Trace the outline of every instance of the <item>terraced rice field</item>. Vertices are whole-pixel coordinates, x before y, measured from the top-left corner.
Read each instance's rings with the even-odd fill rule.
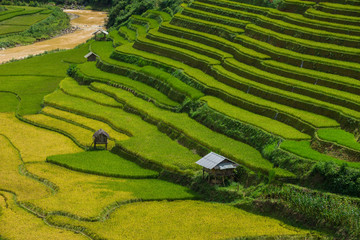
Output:
[[[238,238],[311,239],[333,234],[339,238],[358,239],[360,230],[355,216],[358,212],[360,189],[356,185],[360,180],[360,146],[359,142],[360,116],[360,11],[356,0],[338,3],[286,0],[276,9],[228,0],[199,0],[182,4],[183,10],[174,16],[152,9],[141,15],[132,15],[124,25],[111,31],[107,41],[91,41],[73,50],[48,54],[0,66],[0,96],[10,103],[0,105],[0,158],[5,159],[0,164],[0,222],[0,238],[23,239],[11,226],[16,217],[32,222],[26,227],[22,221],[17,225],[27,232],[37,229],[46,239],[51,228],[58,239],[76,239],[85,236],[91,239],[227,239]],[[195,162],[212,150],[241,165],[236,172],[237,184],[228,178],[227,187],[213,186],[202,180],[204,174]],[[99,128],[109,133],[108,151],[93,151],[92,136]],[[325,202],[315,202],[322,193],[327,201],[339,201],[350,208],[334,215],[335,210],[324,206]],[[285,186],[291,188],[293,195],[284,196],[273,189]],[[97,55],[97,62],[85,62],[84,55],[90,51]],[[316,212],[328,217],[320,220],[308,217]],[[292,226],[298,217],[305,224]],[[311,214],[303,209],[317,209]]]

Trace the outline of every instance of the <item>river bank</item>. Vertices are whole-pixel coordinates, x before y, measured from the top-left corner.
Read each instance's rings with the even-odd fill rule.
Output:
[[[73,10],[69,9],[63,11],[67,13],[77,17],[71,19],[71,30],[65,34],[59,36],[51,39],[37,42],[33,44],[0,50],[0,64],[7,62],[13,59],[21,59],[26,57],[30,55],[35,55],[40,54],[46,51],[49,51],[57,49],[70,49],[82,43],[86,42],[86,40],[92,37],[92,33],[98,29],[103,28],[107,16],[107,12],[103,12],[88,10]]]

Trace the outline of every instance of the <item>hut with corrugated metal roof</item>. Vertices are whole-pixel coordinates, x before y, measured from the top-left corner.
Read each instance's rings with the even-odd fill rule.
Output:
[[[93,140],[94,148],[96,148],[96,145],[99,144],[105,144],[105,148],[107,149],[107,142],[108,138],[110,138],[109,134],[104,131],[103,129],[99,129],[99,130],[95,132],[93,136]]]
[[[225,157],[213,152],[211,152],[205,156],[195,163],[203,167],[203,179],[205,176],[205,172],[207,172],[209,177],[208,180],[210,181],[211,177],[213,177],[213,181],[216,185],[222,178],[222,183],[225,184],[224,179],[225,181],[225,177],[233,176],[235,168],[239,166],[240,165],[231,160]]]
[[[84,56],[84,58],[88,59],[86,60],[89,61],[96,61],[96,59],[98,56],[94,53],[90,51],[89,53]]]
[[[93,33],[95,40],[105,40],[107,35],[109,34],[108,32],[102,29],[99,29]]]

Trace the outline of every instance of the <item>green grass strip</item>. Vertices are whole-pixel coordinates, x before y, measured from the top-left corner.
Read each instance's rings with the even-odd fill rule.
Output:
[[[360,169],[360,162],[349,162],[332,157],[325,154],[323,154],[312,149],[309,141],[296,141],[288,140],[290,141],[285,141],[279,146],[283,149],[301,157],[317,161],[328,162],[334,162],[340,165],[344,164],[345,163],[349,166],[351,167]]]
[[[239,35],[235,38],[240,41],[250,45],[265,50],[263,51],[268,51],[280,56],[287,56],[294,59],[301,61],[307,61],[311,62],[315,64],[318,63],[323,64],[327,66],[331,69],[332,65],[343,69],[351,69],[351,70],[360,72],[360,65],[359,63],[347,62],[320,57],[309,55],[299,53],[295,52],[285,49],[273,46],[273,45],[263,42],[254,39],[244,35]]]
[[[114,88],[110,86],[99,83],[92,83],[92,86],[100,91],[113,94],[115,98],[123,101],[132,108],[143,113],[160,122],[163,122],[188,136],[196,141],[209,148],[227,156],[232,159],[249,167],[255,170],[260,170],[264,172],[267,172],[273,169],[272,164],[267,160],[263,158],[259,152],[250,146],[215,132],[192,119],[185,113],[175,113],[161,109],[152,104],[145,101],[139,98],[134,97],[133,95],[123,90]],[[278,176],[292,176],[292,174],[286,170],[274,168],[275,171]]]
[[[227,40],[218,36],[189,29],[166,23],[163,23],[159,29],[159,32],[163,32],[169,35],[176,35],[178,38],[186,34],[188,35],[187,39],[209,45],[210,44],[213,48],[217,48],[223,51],[234,55],[234,52],[236,52],[240,55],[248,56],[257,59],[265,60],[266,59],[270,59],[270,57],[264,54],[260,53],[248,48],[244,47],[241,45]],[[172,31],[168,33],[167,31]]]
[[[140,72],[144,73],[155,78],[167,83],[168,84],[173,88],[182,93],[189,96],[189,97],[193,99],[197,99],[205,95],[204,94],[204,93],[186,84],[177,78],[170,74],[152,66],[145,66],[140,69]]]
[[[207,103],[209,107],[221,113],[230,117],[238,120],[252,125],[260,128],[270,133],[281,137],[287,139],[299,140],[312,139],[309,135],[302,133],[294,128],[290,126],[267,117],[262,116],[245,110],[227,103],[218,98],[210,96],[205,96],[200,99]]]
[[[355,136],[352,134],[341,129],[333,128],[328,128],[324,129],[319,129],[317,132],[318,137],[324,140],[337,143],[337,144],[342,145],[355,150],[360,151],[360,143],[356,141]]]
[[[119,32],[122,36],[130,41],[135,41],[136,39],[136,33],[135,31],[130,29],[126,26],[122,26],[119,28]]]
[[[274,16],[281,17],[282,17],[282,20],[288,22],[301,26],[306,26],[315,29],[321,29],[332,32],[338,32],[343,33],[350,32],[350,35],[356,34],[353,33],[357,33],[356,35],[360,35],[360,27],[358,26],[348,25],[322,21],[307,18],[302,15],[293,13],[283,12],[276,9],[272,9],[268,11]]]
[[[360,58],[360,49],[356,48],[352,48],[333,44],[321,43],[314,41],[309,40],[301,39],[284,34],[283,34],[264,28],[258,26],[253,24],[249,24],[246,26],[246,30],[247,29],[267,35],[286,42],[290,42],[306,48],[313,49],[313,52],[316,53],[316,50],[324,50],[330,52],[330,53],[335,52],[346,54],[353,56],[353,58]]]
[[[202,26],[206,26],[210,28],[217,28],[221,29],[226,30],[230,33],[235,34],[243,33],[244,31],[244,29],[218,23],[210,22],[212,21],[207,21],[190,17],[185,15],[179,15],[179,14],[174,16],[173,20],[176,19],[183,20],[187,22],[196,22],[197,24],[201,24]]]
[[[344,16],[346,15],[334,14],[328,13],[314,9],[315,8],[310,8],[305,12],[305,16],[313,18],[324,21],[327,21],[332,22],[330,21],[336,22],[342,24],[347,24],[360,25],[360,17]]]
[[[131,178],[155,178],[158,176],[158,172],[149,169],[145,169],[134,163],[118,155],[111,153],[107,151],[89,151],[87,152],[82,152],[74,154],[67,154],[51,156],[47,158],[47,161],[59,165],[75,170],[83,172],[114,177]]]
[[[132,155],[139,156],[143,159],[152,162],[170,170],[177,171],[195,170],[200,168],[194,163],[201,157],[172,140],[166,135],[160,132],[157,127],[144,121],[139,116],[126,112],[122,109],[109,107],[97,104],[88,100],[70,96],[65,94],[60,91],[57,91],[44,97],[44,103],[50,105],[62,108],[73,112],[82,115],[106,122],[117,129],[119,129],[133,136],[130,139],[118,142],[117,143],[120,147],[131,153]]]
[[[294,73],[294,72],[299,74],[302,75],[312,76],[326,81],[340,83],[338,84],[357,86],[355,87],[360,87],[360,81],[353,78],[348,77],[339,75],[332,74],[321,72],[314,70],[310,69],[302,68],[272,60],[267,60],[262,62],[263,65],[281,69],[282,71],[286,71]]]
[[[178,69],[182,69],[188,76],[194,79],[209,88],[217,89],[233,96],[244,100],[260,106],[286,113],[301,119],[304,121],[312,124],[316,127],[324,127],[328,126],[331,127],[340,125],[335,121],[330,119],[319,115],[296,109],[280,104],[270,101],[251,95],[227,85],[220,82],[198,69],[189,66],[177,61],[170,58],[164,57],[154,54],[138,50],[133,48],[129,48],[129,46],[124,47],[120,46],[121,47],[116,48],[116,51],[129,55],[135,55],[144,58],[151,60],[149,61],[159,62],[162,64]]]
[[[125,39],[125,38],[121,36],[117,30],[113,30],[109,32],[109,35],[112,40],[113,40],[113,44],[116,46],[117,46],[129,43],[129,41]]]
[[[178,106],[178,103],[170,99],[165,95],[153,88],[141,82],[133,80],[127,77],[115,74],[102,71],[100,69],[96,68],[96,64],[93,62],[88,62],[77,66],[83,74],[96,79],[101,82],[108,83],[115,83],[120,84],[133,89],[154,99],[160,103],[171,106]],[[116,100],[110,98],[114,101]]]
[[[360,6],[356,6],[345,4],[332,3],[326,2],[320,2],[319,5],[322,6],[332,9],[343,11],[358,12],[359,16],[360,14]]]
[[[116,101],[112,98],[108,96],[95,92],[94,92],[89,89],[81,87],[75,80],[69,77],[67,77],[61,81],[59,85],[60,89],[69,94],[73,96],[84,98],[86,98],[95,102],[106,106],[117,107],[122,107],[122,104]]]
[[[153,77],[166,83],[170,85],[173,89],[186,95],[193,99],[197,99],[205,95],[200,91],[186,84],[180,80],[168,73],[163,71],[160,69],[150,66],[139,67],[135,65],[115,60],[109,57],[114,49],[111,44],[104,42],[95,42],[91,44],[92,50],[96,52],[100,56],[101,60],[107,63],[121,68],[125,68],[133,71],[145,73],[147,75]]]
[[[238,10],[255,13],[258,14],[267,14],[270,8],[259,6],[243,3],[235,2],[237,1],[218,0],[198,0],[198,2],[202,2],[213,5],[217,6],[224,7],[236,10]]]
[[[145,15],[147,14],[151,14],[158,15],[162,18],[163,22],[169,22],[172,18],[173,17],[169,14],[165,12],[152,9],[151,9],[147,11]]]
[[[154,19],[144,17],[137,15],[133,15],[129,18],[134,22],[139,22],[147,24],[151,30],[152,29],[157,28],[159,25],[159,23]]]
[[[273,29],[274,27],[283,31],[287,30],[291,32],[291,33],[295,31],[300,34],[305,33],[311,36],[317,36],[327,40],[325,41],[327,42],[332,39],[337,39],[338,41],[345,40],[356,43],[360,42],[360,37],[344,34],[331,32],[323,30],[306,27],[301,24],[297,25],[285,21],[279,20],[272,18],[243,11],[237,11],[230,9],[211,5],[198,2],[195,2],[190,6],[195,9],[203,11],[204,13],[208,12],[213,13],[218,15],[227,16],[236,19],[240,19],[254,22],[256,21],[258,25],[270,26],[269,29]]]
[[[243,20],[231,18],[232,17],[223,16],[219,15],[209,12],[205,12],[187,7],[186,5],[181,5],[185,8],[184,9],[181,13],[183,15],[208,21],[219,23],[226,25],[240,28],[244,28],[247,24],[251,23],[251,22]]]
[[[7,25],[23,25],[30,26],[48,17],[51,14],[30,14],[32,15],[17,16],[13,18],[0,22],[0,28],[2,24]]]
[[[353,102],[360,103],[360,96],[341,91],[333,89],[315,85],[310,84],[279,76],[266,72],[245,64],[238,62],[233,59],[226,59],[226,61],[236,67],[245,71],[251,72],[251,74],[273,81],[274,83],[279,82],[285,83],[290,87],[292,86],[311,90],[315,92],[322,92],[324,96],[334,96],[340,99],[346,99]],[[232,74],[233,78],[252,86],[258,87],[270,92],[276,93],[280,95],[299,100],[305,102],[329,108],[355,118],[360,118],[360,112],[338,105],[330,103],[324,100],[319,100],[311,96],[311,94],[305,95],[300,94],[302,93],[294,93],[289,91],[281,90],[281,89],[264,84],[259,84],[259,83],[250,81]],[[224,70],[221,71],[225,72]]]

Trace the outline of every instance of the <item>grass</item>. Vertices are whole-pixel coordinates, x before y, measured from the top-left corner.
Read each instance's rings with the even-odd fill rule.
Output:
[[[277,55],[281,56],[285,56],[289,57],[293,59],[307,61],[314,63],[320,63],[325,65],[330,68],[333,66],[345,69],[350,69],[358,71],[360,65],[359,63],[349,62],[340,61],[316,56],[308,55],[295,52],[285,49],[278,47],[273,46],[267,43],[256,40],[251,38],[244,35],[238,35],[235,41],[239,43],[239,42],[243,42],[251,46],[250,48],[259,49],[266,52],[270,52]],[[257,46],[253,48],[252,46]]]
[[[39,199],[28,201],[46,211],[60,211],[69,213],[88,218],[94,218],[98,217],[104,208],[117,201],[123,201],[133,199],[189,199],[197,197],[185,187],[164,181],[155,179],[123,179],[99,176],[72,171],[62,167],[47,163],[39,163],[35,164],[26,164],[29,171],[39,176],[47,179],[55,184],[59,187],[59,191],[55,194],[46,198]]]
[[[121,26],[119,29],[119,33],[125,37],[123,38],[125,38],[130,41],[135,41],[136,39],[136,33],[135,31],[130,29],[126,26]]]
[[[3,35],[14,33],[20,32],[24,31],[30,27],[28,26],[22,26],[6,25],[0,25],[0,36]]]
[[[118,31],[117,30],[113,30],[109,32],[109,35],[112,40],[113,40],[113,44],[116,46],[119,46],[120,45],[129,43],[129,41],[125,39],[121,36],[120,36]]]
[[[259,152],[250,146],[215,132],[204,126],[192,119],[186,113],[179,114],[160,109],[154,105],[139,98],[134,97],[133,95],[123,90],[118,89],[99,83],[93,83],[92,86],[97,89],[105,93],[109,93],[115,96],[116,98],[121,100],[131,107],[156,120],[159,122],[163,122],[179,131],[194,140],[206,146],[214,151],[216,151],[228,157],[253,169],[260,170],[266,172],[273,169],[272,164],[261,156]],[[279,176],[292,176],[292,174],[282,169],[274,169]]]
[[[310,103],[316,106],[323,106],[326,108],[333,109],[338,112],[351,116],[355,118],[360,118],[360,112],[347,108],[345,103],[345,107],[339,103],[337,104],[328,102],[327,97],[331,98],[335,101],[341,101],[346,100],[358,104],[360,103],[360,99],[358,95],[353,94],[326,87],[310,84],[284,77],[278,76],[274,74],[263,71],[251,66],[238,62],[233,59],[226,59],[225,63],[235,68],[250,74],[256,77],[262,78],[266,81],[271,81],[272,83],[264,84],[242,78],[229,72],[233,77],[233,78],[250,86],[262,89],[270,94],[276,94],[301,102]],[[313,97],[311,93],[302,94],[306,89],[315,93],[323,94],[321,97]],[[277,82],[285,85],[281,88],[275,87]],[[295,93],[290,91],[291,87],[296,87]],[[226,73],[223,68],[215,66],[220,70],[225,73]],[[283,90],[286,86],[287,90]],[[276,99],[273,100],[275,103]]]
[[[17,16],[10,19],[5,20],[0,22],[0,29],[2,24],[7,25],[21,25],[30,26],[48,17],[51,14],[33,14],[31,15]]]
[[[210,96],[206,96],[200,99],[207,103],[209,107],[221,113],[230,117],[249,124],[253,125],[273,134],[277,135],[286,139],[310,139],[309,135],[302,133],[292,127],[278,121],[247,111],[224,102],[220,99]]]
[[[152,10],[149,10],[145,13],[147,14],[151,14],[160,16],[162,18],[163,22],[168,22],[171,20],[172,16],[169,14],[165,12],[154,10],[150,9]]]
[[[158,172],[149,169],[145,169],[130,161],[118,155],[111,153],[107,151],[91,151],[87,152],[83,152],[75,154],[56,155],[48,157],[47,161],[70,169],[79,171],[107,176],[119,177],[128,178],[154,178],[158,176]]]
[[[340,165],[344,164],[345,163],[349,166],[355,168],[360,168],[360,163],[358,162],[348,162],[334,158],[325,154],[323,154],[312,149],[309,141],[284,141],[280,146],[281,148],[297,155],[304,158],[313,160],[318,161],[330,162],[334,162]]]
[[[91,44],[91,48],[100,56],[101,60],[112,65],[117,66],[128,69],[134,71],[139,71],[147,75],[158,79],[168,84],[177,91],[181,92],[189,96],[194,99],[196,99],[204,95],[202,92],[184,83],[170,74],[165,72],[158,68],[150,66],[139,67],[135,65],[122,62],[110,58],[110,55],[114,49],[111,44],[104,42],[95,42]],[[147,88],[145,93],[149,94],[149,92],[154,91]],[[137,88],[142,93],[145,89],[141,91],[141,89]],[[79,67],[85,66],[84,64]],[[105,74],[103,71],[101,74]],[[92,75],[93,77],[93,72]]]
[[[120,47],[116,48],[116,51],[128,55],[134,55],[155,62],[159,62],[164,65],[172,67],[178,69],[183,69],[184,73],[189,76],[208,88],[217,89],[230,95],[263,107],[277,110],[296,117],[308,123],[312,124],[316,127],[335,126],[340,126],[335,120],[305,111],[296,109],[271,101],[266,100],[256,96],[251,95],[227,85],[220,82],[205,73],[199,69],[193,68],[178,61],[172,59],[132,48],[127,47]]]
[[[104,130],[110,135],[110,139],[118,141],[127,140],[129,137],[126,135],[115,130],[107,124],[101,121],[93,120],[95,119],[88,118],[69,112],[50,107],[46,107],[42,109],[42,113],[62,119],[65,121],[73,122],[74,123],[92,130],[92,132],[94,132],[100,129]]]
[[[0,107],[0,112],[15,112],[19,103],[19,101],[17,97],[14,94],[6,92],[0,92],[0,100],[1,98]]]
[[[101,82],[112,83],[116,83],[134,89],[134,90],[154,99],[160,103],[170,106],[178,106],[178,103],[170,99],[165,95],[153,88],[142,82],[131,79],[127,77],[123,76],[102,71],[100,69],[96,68],[96,64],[91,62],[90,62],[79,65],[78,67],[83,74],[90,77],[95,79]]]
[[[65,240],[69,239],[76,240],[84,240],[89,239],[85,237],[85,236],[61,229],[57,229],[50,226],[44,223],[43,219],[42,219],[19,207],[14,200],[14,196],[7,192],[1,191],[0,193],[0,208],[3,207],[0,216],[0,225],[1,239],[35,240],[42,239],[50,239]]]
[[[205,95],[200,91],[186,84],[177,78],[170,74],[158,68],[151,66],[143,66],[139,71],[153,77],[162,81],[168,84],[177,91],[181,92],[193,99],[197,99]]]
[[[237,19],[251,21],[258,21],[258,23],[265,26],[269,26],[269,29],[277,28],[289,31],[292,36],[294,31],[300,35],[307,34],[310,36],[315,37],[329,41],[329,34],[332,39],[339,41],[344,40],[351,42],[355,42],[359,41],[360,37],[351,35],[330,32],[318,29],[313,29],[309,27],[305,27],[301,24],[298,25],[268,17],[263,16],[252,13],[241,11],[232,10],[228,8],[224,8],[217,6],[215,7],[211,5],[198,2],[195,2],[190,6],[195,9],[203,11],[204,13],[208,12],[230,17]]]
[[[339,144],[355,150],[360,151],[360,143],[356,141],[355,136],[352,134],[341,129],[333,128],[328,128],[326,129],[319,129],[317,132],[318,137],[324,140],[337,143]]]
[[[311,8],[310,8],[305,12],[305,16],[308,16],[319,20],[326,21],[331,21],[336,22],[342,24],[349,24],[358,25],[360,22],[360,18],[358,17],[347,16],[345,15],[333,14],[324,12]]]
[[[126,112],[121,109],[103,106],[87,100],[68,96],[58,91],[50,95],[46,96],[44,100],[46,104],[56,105],[80,114],[104,121],[118,129],[123,130],[133,136],[125,141],[117,142],[121,147],[134,154],[142,157],[150,161],[161,165],[166,168],[187,169],[197,169],[195,162],[201,157],[184,147],[173,141],[167,136],[159,131],[156,126],[150,124],[144,121],[138,116]]]
[[[145,202],[133,203],[121,206],[111,215],[111,217],[103,222],[82,222],[59,216],[52,216],[49,221],[60,225],[69,224],[76,226],[81,226],[96,234],[102,238],[109,239],[117,239],[119,235],[127,239],[219,239],[241,237],[250,237],[292,235],[306,234],[306,231],[290,227],[277,220],[262,216],[257,215],[229,206],[217,203],[207,203],[195,201],[174,201],[172,202],[162,201],[160,202]]]
[[[281,71],[286,71],[302,75],[315,77],[331,83],[332,82],[340,83],[340,84],[353,86],[360,87],[360,82],[356,79],[344,76],[331,74],[317,71],[316,70],[306,69],[279,62],[272,60],[266,60],[268,61],[263,61],[263,65],[281,69]]]
[[[88,45],[86,43],[80,47],[72,50],[57,52],[34,57],[19,61],[3,64],[0,65],[0,91],[10,91],[19,95],[22,99],[19,113],[22,115],[36,113],[41,109],[40,105],[44,96],[54,91],[57,87],[59,83],[66,75],[66,71],[69,65],[69,62],[73,62],[80,63],[85,61],[84,56],[88,51]]]
[[[117,107],[122,107],[122,104],[116,101],[112,98],[108,96],[92,91],[88,88],[83,86],[81,86],[73,79],[69,77],[67,77],[61,81],[59,85],[60,89],[70,95],[85,98],[90,95],[91,96],[89,99],[95,102],[106,106]],[[86,64],[90,64],[94,66],[95,63],[90,62],[88,63],[83,63]]]
[[[347,54],[350,56],[355,57],[353,58],[359,57],[360,51],[358,48],[354,48],[343,46],[341,46],[333,44],[321,43],[314,41],[299,38],[290,36],[285,34],[283,34],[261,27],[258,26],[254,24],[247,24],[246,29],[253,31],[258,32],[264,35],[271,36],[282,41],[284,41],[287,43],[291,43],[309,49],[308,51],[304,51],[304,49],[302,49],[303,51],[298,50],[298,52],[303,53],[312,52],[316,53],[318,49],[319,50],[322,50],[327,52],[328,53],[338,53]]]
[[[20,150],[22,157],[25,162],[45,161],[47,156],[53,155],[70,153],[74,153],[82,151],[82,150],[74,144],[71,140],[64,136],[58,133],[33,126],[29,124],[23,122],[19,120],[15,117],[13,113],[0,113],[0,133],[6,135],[15,146]]]
[[[131,19],[136,22],[144,23],[148,25],[150,29],[153,29],[158,27],[159,25],[159,23],[154,19],[144,17],[137,15],[132,15],[130,19]]]

